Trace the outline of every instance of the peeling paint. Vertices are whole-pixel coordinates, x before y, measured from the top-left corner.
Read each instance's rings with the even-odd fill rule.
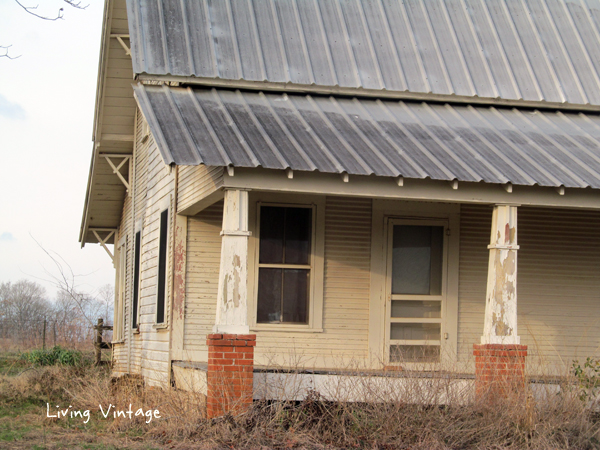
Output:
[[[517,252],[518,248],[516,240],[516,206],[498,205],[494,209],[494,215],[491,235],[490,254],[488,270],[488,281],[486,297],[486,307],[482,343],[491,343],[520,344],[517,334]]]
[[[184,317],[185,301],[186,257],[187,259],[186,248],[186,230],[180,225],[176,225],[175,230],[175,241],[174,264],[174,291],[173,302],[174,312],[181,320]]]

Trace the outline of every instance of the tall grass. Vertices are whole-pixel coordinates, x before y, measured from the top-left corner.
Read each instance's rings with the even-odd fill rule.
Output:
[[[341,374],[336,383],[308,386],[300,369],[296,371],[271,369],[262,392],[285,392],[286,401],[259,400],[244,414],[207,420],[204,415],[204,399],[202,395],[171,388],[146,387],[140,377],[131,376],[112,379],[106,369],[81,364],[77,366],[49,366],[26,369],[17,376],[1,376],[0,381],[0,404],[8,405],[25,399],[35,399],[45,407],[47,401],[60,405],[72,405],[73,409],[90,409],[94,415],[101,403],[105,408],[109,403],[125,410],[132,403],[134,409],[159,409],[161,419],[146,423],[146,417],[106,419],[107,431],[117,439],[123,434],[137,436],[141,442],[152,447],[167,445],[176,448],[265,448],[496,449],[600,449],[600,418],[578,394],[578,379],[571,373],[562,377],[560,389],[537,386],[537,390],[509,393],[492,403],[478,402],[466,383],[456,388],[456,380],[440,372],[418,378],[402,372],[383,374],[352,368]],[[57,426],[58,419],[44,419],[49,427]],[[98,412],[93,420],[100,420]]]

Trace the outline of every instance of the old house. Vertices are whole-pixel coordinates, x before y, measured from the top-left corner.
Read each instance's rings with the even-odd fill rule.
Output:
[[[116,270],[115,340],[113,353],[115,374],[138,373],[153,385],[195,379],[211,398],[215,373],[234,373],[243,380],[241,395],[258,395],[251,384],[270,367],[319,369],[324,376],[355,363],[372,370],[442,367],[468,380],[482,371],[475,363],[500,350],[517,376],[525,355],[532,374],[541,366],[561,372],[575,359],[596,355],[600,342],[600,2],[594,0],[189,0],[106,0],[99,70],[93,152],[80,238],[81,243],[101,243],[112,255]]]

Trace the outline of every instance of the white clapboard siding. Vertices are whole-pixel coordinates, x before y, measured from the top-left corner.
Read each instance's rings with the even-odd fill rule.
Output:
[[[600,213],[591,211],[532,208],[520,207],[518,211],[518,241],[519,245],[517,289],[518,303],[518,333],[521,337],[521,343],[528,346],[530,369],[535,372],[549,371],[554,372],[568,369],[574,359],[584,359],[588,356],[598,356],[600,348],[600,240]],[[492,211],[490,207],[463,206],[461,210],[461,236],[459,314],[459,352],[462,360],[470,359],[473,343],[478,343],[482,332],[486,290],[489,237]]]
[[[257,331],[257,346],[255,352],[256,365],[298,365],[310,367],[333,367],[351,364],[352,360],[362,365],[367,359],[370,279],[371,200],[330,197],[326,201],[323,333],[283,331]],[[210,333],[214,324],[220,257],[222,214],[223,203],[219,202],[188,221],[188,250],[184,350],[206,353],[206,334]]]
[[[353,363],[362,364],[367,360],[369,307],[372,203],[370,199],[353,199],[337,197],[328,197],[326,201],[325,222],[325,245],[323,333],[282,332],[262,331],[257,333],[257,346],[255,352],[255,360],[258,365],[298,365],[310,367],[332,367],[349,365]]]
[[[197,359],[205,361],[207,356],[206,341],[207,334],[211,333],[215,322],[217,290],[220,263],[221,241],[220,233],[222,228],[223,202],[221,201],[204,210],[195,216],[188,219],[185,316],[184,323],[184,358],[187,351],[200,352],[201,356]]]
[[[200,165],[198,166],[180,166],[179,171],[178,202],[178,211],[182,211],[206,197],[220,188],[223,184],[223,167],[212,167]]]
[[[174,218],[173,204],[174,178],[168,166],[164,164],[152,135],[146,142],[142,142],[142,115],[138,114],[135,161],[136,169],[135,192],[135,224],[142,222],[140,272],[139,319],[140,334],[133,334],[131,372],[142,374],[149,384],[164,384],[168,382],[169,374],[169,348],[170,334],[168,329],[159,330],[154,327],[156,311],[157,275],[160,213],[166,206],[170,206],[169,221],[169,243],[167,251],[167,292],[170,293],[172,272],[171,267],[172,244],[173,240],[172,225]],[[169,317],[170,303],[170,295],[166,297],[166,321]],[[130,258],[133,264],[133,252]]]

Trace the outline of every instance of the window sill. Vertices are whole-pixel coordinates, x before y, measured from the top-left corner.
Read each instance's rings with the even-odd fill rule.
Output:
[[[136,327],[136,328],[132,330],[132,334],[134,335],[138,335],[140,334],[140,330],[139,327]]]
[[[266,324],[264,325],[255,325],[250,327],[250,331],[254,332],[263,331],[291,332],[310,333],[322,333],[324,330],[321,328],[311,328],[306,325],[291,325],[287,324],[283,325]]]
[[[120,344],[124,344],[125,342],[125,340],[123,339],[115,341],[111,341],[112,346],[113,345]]]
[[[154,324],[153,323],[152,328],[158,331],[165,330],[169,329],[168,328],[168,324],[166,323],[162,323],[158,324]]]

